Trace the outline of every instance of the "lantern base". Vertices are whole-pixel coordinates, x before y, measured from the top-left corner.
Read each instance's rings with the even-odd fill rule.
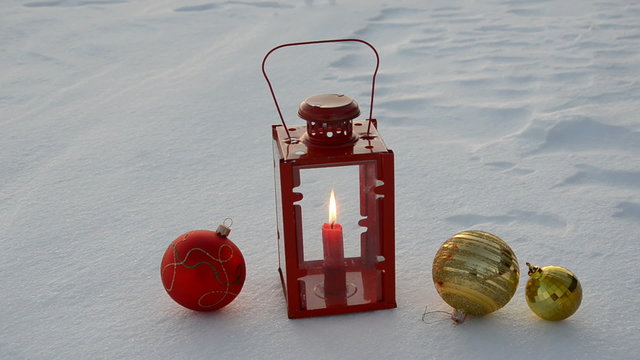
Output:
[[[298,284],[301,302],[298,311],[288,313],[290,318],[297,318],[338,314],[381,309],[396,308],[395,302],[391,303],[381,302],[382,293],[381,280],[383,276],[383,271],[371,268],[360,271],[346,271],[346,289],[344,294],[325,294],[325,276],[322,272],[310,274],[299,279]]]

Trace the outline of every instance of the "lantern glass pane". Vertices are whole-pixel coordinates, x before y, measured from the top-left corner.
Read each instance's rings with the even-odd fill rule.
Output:
[[[360,214],[359,165],[313,168],[305,168],[300,170],[300,186],[296,188],[296,192],[300,192],[303,196],[302,200],[298,203],[302,208],[302,231],[304,255],[304,261],[323,260],[322,234],[321,228],[324,223],[329,223],[329,204],[330,194],[333,189],[336,198],[337,214],[336,223],[341,224],[343,228],[344,254],[345,258],[354,257],[360,257],[361,252],[360,245],[360,237],[362,232],[366,230],[357,224],[361,218]]]
[[[281,189],[281,185],[279,173],[280,173],[280,163],[279,158],[278,145],[275,140],[273,143],[273,150],[274,158],[273,156],[274,175],[276,198],[276,208],[277,234],[278,255],[279,269],[284,272],[285,277],[286,275],[286,267],[284,263],[284,259],[280,255],[284,248],[284,236],[280,233],[284,230],[282,214]]]

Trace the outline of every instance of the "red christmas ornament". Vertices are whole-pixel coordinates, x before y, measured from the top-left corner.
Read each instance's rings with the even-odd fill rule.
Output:
[[[167,249],[163,257],[161,267],[161,277],[165,290],[179,304],[192,310],[201,311],[211,311],[219,309],[233,301],[240,292],[245,280],[246,270],[244,258],[238,247],[227,237],[231,229],[225,225],[220,225],[216,231],[202,230],[191,231],[180,236],[173,241]]]

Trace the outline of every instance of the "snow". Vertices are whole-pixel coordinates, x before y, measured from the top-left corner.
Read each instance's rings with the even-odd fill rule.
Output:
[[[181,359],[282,358],[407,359],[532,358],[630,359],[640,350],[637,260],[640,253],[640,2],[634,1],[527,1],[523,0],[461,1],[359,1],[55,0],[27,1],[7,0],[0,3],[0,112],[0,274],[0,359]],[[288,320],[277,271],[270,125],[279,121],[260,69],[261,59],[270,48],[285,42],[360,37],[376,46],[382,58],[374,113],[385,141],[396,154],[397,309],[322,318]],[[495,313],[454,327],[444,314],[434,313],[422,322],[423,309],[450,311],[431,283],[431,263],[439,245],[451,235],[466,229],[482,229],[502,237],[516,252],[523,272],[513,300]],[[181,308],[166,295],[159,278],[159,262],[169,242],[186,231],[203,228],[214,229],[226,216],[234,219],[232,238],[247,260],[247,280],[240,296],[226,308],[214,313],[197,313]],[[339,91],[357,99],[366,115],[372,54],[358,44],[284,49],[269,60],[269,70],[289,123],[301,123],[295,116],[296,105],[308,95]],[[540,320],[529,310],[524,299],[525,263],[566,266],[578,276],[585,292],[581,308],[570,318],[557,324]]]

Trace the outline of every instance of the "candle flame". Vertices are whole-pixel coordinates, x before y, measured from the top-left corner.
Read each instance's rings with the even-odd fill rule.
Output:
[[[332,225],[336,222],[337,214],[335,197],[333,189],[332,188],[331,192],[329,204],[329,223]]]

